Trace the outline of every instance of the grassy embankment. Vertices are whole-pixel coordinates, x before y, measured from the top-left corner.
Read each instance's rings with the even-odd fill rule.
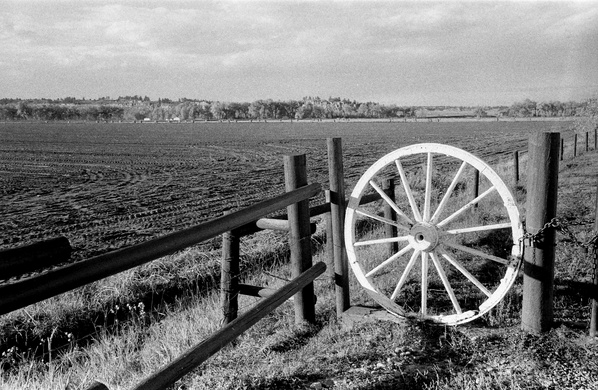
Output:
[[[179,388],[310,388],[379,389],[387,388],[462,389],[594,388],[598,383],[598,345],[587,337],[588,296],[569,288],[576,282],[590,281],[591,261],[581,248],[567,242],[567,237],[559,235],[557,249],[555,312],[557,327],[546,335],[534,336],[520,332],[521,277],[508,295],[492,312],[470,325],[454,328],[418,323],[397,324],[393,322],[360,323],[349,325],[338,321],[334,312],[334,293],[324,275],[314,282],[318,299],[316,324],[298,326],[293,323],[292,304],[285,304],[239,338],[234,347],[227,347],[211,359],[195,373],[185,378]],[[3,373],[0,387],[10,389],[32,388],[47,389],[81,388],[94,379],[105,381],[111,389],[128,388],[217,329],[221,319],[217,294],[206,292],[206,284],[196,276],[215,269],[205,269],[205,254],[192,250],[164,259],[73,293],[4,317],[1,323],[14,325],[17,318],[43,334],[39,348],[46,351],[56,348],[59,333],[66,339],[83,317],[95,321],[88,313],[104,313],[107,326],[94,331],[90,345],[72,343],[57,355],[45,355],[45,360],[25,359]],[[594,212],[596,152],[561,162],[559,217],[586,221]],[[267,234],[267,240],[244,242],[246,261],[271,250],[273,246],[280,249],[269,266],[260,266],[270,273],[288,279],[289,271],[275,260],[285,259],[285,252],[279,235]],[[250,283],[277,287],[284,281],[261,272],[258,276],[248,276]],[[582,243],[590,238],[591,226],[571,226]],[[358,285],[352,280],[353,303],[367,303]],[[5,362],[19,357],[19,353],[34,354],[30,351],[11,351],[3,357]],[[509,180],[510,163],[496,168],[505,180]],[[239,306],[246,308],[255,303],[256,298],[242,297]],[[171,297],[168,292],[194,286],[188,293]],[[517,201],[524,202],[525,188],[519,188]],[[325,261],[323,253],[317,253],[313,261]],[[147,301],[148,297],[163,300],[158,304]],[[85,338],[78,334],[73,339]]]

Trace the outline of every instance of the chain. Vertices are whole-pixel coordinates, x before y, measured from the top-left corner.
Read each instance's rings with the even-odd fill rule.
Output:
[[[545,231],[549,229],[554,229],[559,232],[568,237],[568,241],[575,245],[577,245],[587,250],[593,248],[596,253],[596,245],[598,245],[598,232],[595,232],[592,238],[586,242],[580,241],[569,228],[569,226],[584,226],[590,223],[585,221],[573,222],[569,221],[565,222],[561,219],[557,218],[552,218],[549,222],[545,223],[544,226],[535,233],[525,232],[520,239],[520,243],[526,243],[530,246],[535,246],[541,239]]]

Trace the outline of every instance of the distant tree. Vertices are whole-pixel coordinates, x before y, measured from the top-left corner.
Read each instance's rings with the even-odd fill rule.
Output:
[[[369,115],[374,118],[379,118],[383,117],[383,110],[381,105],[379,104],[370,104],[369,111]]]
[[[313,106],[309,103],[305,103],[298,107],[298,108],[295,113],[295,119],[299,120],[304,119],[311,118],[312,116],[312,110]]]
[[[225,116],[224,104],[220,102],[213,102],[210,107],[210,111],[214,119],[219,120],[223,119]]]
[[[319,104],[313,104],[312,107],[311,117],[314,118],[318,119],[322,119],[326,117],[326,113],[324,108]]]
[[[346,100],[347,101],[343,101],[342,111],[343,117],[348,118],[350,118],[356,116],[356,111],[355,106],[356,104]]]
[[[17,103],[17,114],[16,114],[19,119],[27,119],[31,116],[32,112],[31,108],[25,103],[25,102],[21,101]]]
[[[15,120],[17,117],[17,108],[12,105],[4,105],[0,107],[0,120]]]
[[[361,103],[363,104],[360,104],[357,110],[357,114],[358,116],[363,118],[368,117],[369,113],[369,108],[367,104],[365,103]]]
[[[483,107],[479,106],[474,111],[474,115],[479,118],[488,116],[487,115],[487,111]]]

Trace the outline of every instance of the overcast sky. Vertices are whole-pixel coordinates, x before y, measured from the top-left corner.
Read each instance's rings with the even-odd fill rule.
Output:
[[[299,99],[304,96],[337,97],[404,105],[506,105],[528,98],[535,100],[581,100],[598,91],[598,1],[562,2],[505,2],[483,1],[472,2],[248,1],[50,1],[2,0],[0,11],[0,97],[86,97],[144,95],[177,99],[181,97],[238,102],[271,98],[275,100]]]

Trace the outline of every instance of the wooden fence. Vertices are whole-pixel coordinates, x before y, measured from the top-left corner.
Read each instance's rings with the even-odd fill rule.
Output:
[[[339,292],[338,307],[339,315],[349,307],[348,276],[342,241],[332,245],[333,238],[342,239],[342,233],[345,202],[341,139],[328,139],[331,171],[331,189],[326,192],[327,203],[309,209],[308,199],[321,193],[321,184],[307,184],[306,155],[284,156],[286,193],[204,223],[135,245],[51,270],[41,274],[0,286],[0,315],[13,311],[140,265],[223,234],[222,298],[225,309],[225,327],[138,385],[135,389],[161,389],[169,386],[207,359],[293,295],[296,322],[315,321],[313,280],[327,269],[323,262],[312,266],[310,237],[314,230],[309,218],[327,213],[328,245],[333,249],[328,253],[338,267],[333,279]],[[276,291],[258,286],[238,285],[239,238],[264,229],[289,231],[293,280]],[[0,265],[3,275],[15,276],[67,261],[72,248],[66,238],[60,237],[45,242],[0,252],[4,260]],[[236,299],[239,292],[267,297],[237,319]],[[287,208],[287,216],[271,219],[264,217],[283,208]],[[109,389],[103,384],[95,381],[89,389]],[[370,202],[380,198],[371,196]]]
[[[312,266],[309,237],[314,230],[309,217],[325,214],[327,242],[326,247],[330,267],[329,274],[335,285],[337,315],[339,316],[350,307],[348,268],[343,240],[344,214],[346,205],[341,138],[327,139],[330,189],[326,193],[326,203],[309,208],[308,199],[322,192],[321,184],[308,184],[305,155],[285,156],[285,184],[287,192],[244,209],[228,213],[211,221],[142,243],[52,270],[43,274],[0,286],[0,315],[26,306],[140,265],[223,234],[221,293],[225,324],[223,328],[139,384],[135,389],[164,389],[191,371],[270,312],[294,295],[295,317],[296,322],[315,320],[313,280],[326,270],[326,264],[320,263]],[[263,229],[288,230],[293,279],[279,290],[239,284],[239,238]],[[543,246],[530,245],[524,261],[524,306],[522,316],[523,327],[531,331],[543,331],[552,320],[552,283],[554,248],[554,236],[542,236]],[[547,191],[553,194],[558,173],[558,161],[564,147],[559,134],[544,133],[530,136],[530,160],[527,170],[549,169],[528,191],[528,204],[534,203],[535,195]],[[29,255],[17,273],[28,272],[41,265],[46,266],[62,261],[70,254],[70,245],[61,238],[44,244],[55,250],[54,255],[42,256]],[[528,209],[528,228],[535,233],[552,218],[556,209],[556,193],[539,204]],[[238,317],[237,297],[240,293],[264,297],[254,308]],[[519,182],[519,151],[513,153],[514,165],[514,186]],[[35,250],[28,248],[19,248],[8,255],[22,258],[26,252],[39,254],[39,247]],[[384,192],[393,200],[395,186],[393,178],[384,183]],[[266,218],[270,213],[287,208],[287,215],[276,219]],[[380,200],[378,193],[362,197],[361,204]],[[395,219],[394,210],[385,206],[385,218]],[[103,383],[95,382],[88,390],[108,389]],[[396,252],[396,243],[390,243],[388,251]],[[577,155],[577,136],[575,136],[573,156]],[[557,163],[546,167],[547,159]],[[586,150],[589,150],[588,138],[586,134]],[[597,142],[595,131],[594,148]]]

